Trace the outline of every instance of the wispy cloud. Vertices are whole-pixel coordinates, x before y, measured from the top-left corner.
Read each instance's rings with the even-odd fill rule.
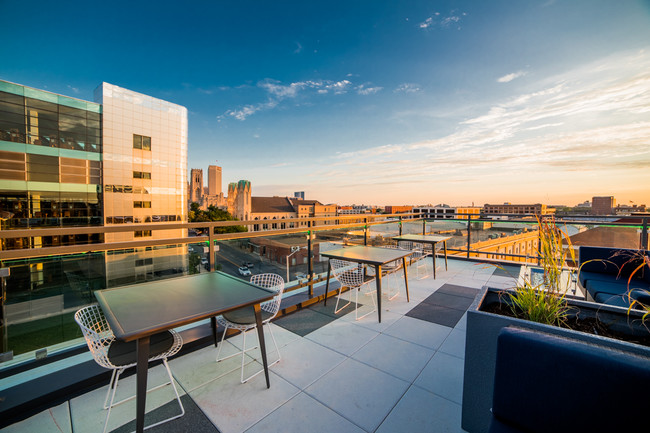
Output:
[[[397,93],[403,92],[404,93],[416,93],[421,91],[420,87],[418,84],[412,83],[402,83],[396,88],[395,88],[394,92]]]
[[[454,26],[460,30],[461,28],[460,23],[463,18],[467,16],[467,12],[460,12],[453,9],[449,14],[443,15],[439,12],[436,12],[431,16],[427,18],[417,26],[422,29],[439,28],[445,29]]]
[[[358,94],[363,95],[369,95],[377,93],[383,89],[383,87],[366,85],[367,84],[362,84],[356,87],[356,89]]]
[[[563,180],[591,192],[603,178],[597,174],[601,169],[617,175],[608,177],[609,181],[636,185],[650,179],[647,169],[650,164],[650,148],[647,141],[650,133],[650,52],[622,53],[541,81],[529,92],[496,103],[483,113],[459,122],[452,134],[417,142],[388,144],[338,154],[328,168],[336,172],[327,179],[345,179],[346,184],[350,182],[350,165],[354,165],[354,179],[380,182],[382,178],[394,176],[417,184],[432,182],[431,171],[435,166],[436,178],[451,182],[461,181],[470,172],[487,182],[499,182],[503,185],[512,185],[512,179],[532,187],[547,175],[551,181]],[[409,161],[408,165],[390,164],[397,157]]]
[[[267,95],[267,101],[255,104],[246,105],[240,108],[228,110],[217,119],[222,120],[226,117],[231,117],[241,121],[245,120],[250,116],[258,112],[275,108],[284,100],[289,99],[294,99],[306,91],[312,91],[313,93],[322,95],[329,94],[340,95],[349,92],[353,87],[352,82],[346,79],[338,81],[328,80],[309,80],[284,84],[278,80],[266,79],[257,83],[257,87],[263,90]],[[368,88],[362,85],[356,88],[359,94],[367,94],[375,93],[381,89],[381,87]],[[359,90],[368,92],[364,93]]]
[[[498,78],[497,82],[501,83],[505,83],[509,82],[526,75],[527,73],[524,71],[518,71],[503,76]]]
[[[295,50],[292,52],[295,54],[299,54],[303,49],[302,45],[298,42],[295,42],[296,46]]]
[[[77,94],[81,93],[80,92],[79,88],[74,87],[70,85],[67,85],[67,88],[71,90],[73,93]]]

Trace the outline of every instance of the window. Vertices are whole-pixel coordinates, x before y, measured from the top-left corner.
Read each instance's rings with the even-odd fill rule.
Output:
[[[144,150],[151,151],[151,137],[143,136],[135,134],[133,134],[133,148],[136,149],[140,149]]]
[[[133,203],[133,207],[136,208],[151,208],[151,201],[134,201]]]
[[[141,230],[139,231],[134,231],[134,237],[138,238],[139,237],[148,237],[152,236],[152,231],[150,230]]]
[[[133,171],[133,178],[138,179],[151,179],[151,173],[147,172],[135,171]]]

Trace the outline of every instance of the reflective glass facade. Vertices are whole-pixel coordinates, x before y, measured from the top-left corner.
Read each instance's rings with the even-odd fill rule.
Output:
[[[0,81],[0,229],[102,225],[101,149],[101,106],[95,103],[83,101],[11,83]],[[76,243],[100,242],[103,238],[98,235],[77,237],[72,236],[56,236],[31,240],[17,238],[3,241],[2,249],[62,245]]]

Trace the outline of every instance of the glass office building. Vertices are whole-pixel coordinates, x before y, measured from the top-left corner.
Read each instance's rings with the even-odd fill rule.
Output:
[[[56,236],[1,239],[0,249],[5,250],[79,244],[129,242],[145,238],[160,239],[187,237],[186,230],[139,229],[137,223],[171,223],[187,221],[187,108],[106,83],[95,90],[93,103],[0,80],[0,230],[32,229],[57,227],[63,229]],[[2,346],[20,354],[35,349],[32,345],[46,332],[48,345],[69,340],[78,330],[71,316],[79,307],[94,302],[94,290],[187,272],[187,246],[164,245],[160,247],[134,248],[31,259],[4,260],[2,266],[11,266],[11,275],[7,280],[3,309]],[[134,224],[133,230],[125,233],[69,234],[65,229],[72,226],[108,226],[116,224]]]

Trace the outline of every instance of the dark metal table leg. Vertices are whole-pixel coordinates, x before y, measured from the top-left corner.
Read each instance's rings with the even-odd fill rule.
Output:
[[[443,241],[444,252],[445,260],[445,265],[447,271],[448,269],[447,250],[447,246],[446,241],[447,240]]]
[[[330,259],[328,259],[328,268],[327,273],[326,284],[325,295],[324,306],[326,306],[328,294],[329,285],[330,281],[331,267]]]
[[[216,317],[212,317],[210,318],[212,331],[214,342],[214,346],[217,347],[218,345],[217,330],[217,326]]]
[[[267,388],[270,388],[269,372],[268,369],[267,355],[263,330],[263,327],[260,304],[256,304],[254,307],[256,322],[256,324],[262,357],[265,376],[266,380]]]
[[[381,322],[381,269],[381,265],[376,265],[375,268],[376,280],[377,302],[378,320],[380,324]]]
[[[432,247],[432,251],[433,269],[433,278],[436,279],[436,259],[435,248],[435,244],[433,244]]]
[[[150,338],[147,336],[137,340],[137,344],[136,391],[136,433],[142,433],[144,430],[144,425],[146,401],[147,387],[148,362],[150,346]]]
[[[404,275],[405,285],[407,300],[407,302],[410,302],[409,291],[408,285],[407,270],[406,261],[406,257],[403,257],[402,259],[403,263]]]

